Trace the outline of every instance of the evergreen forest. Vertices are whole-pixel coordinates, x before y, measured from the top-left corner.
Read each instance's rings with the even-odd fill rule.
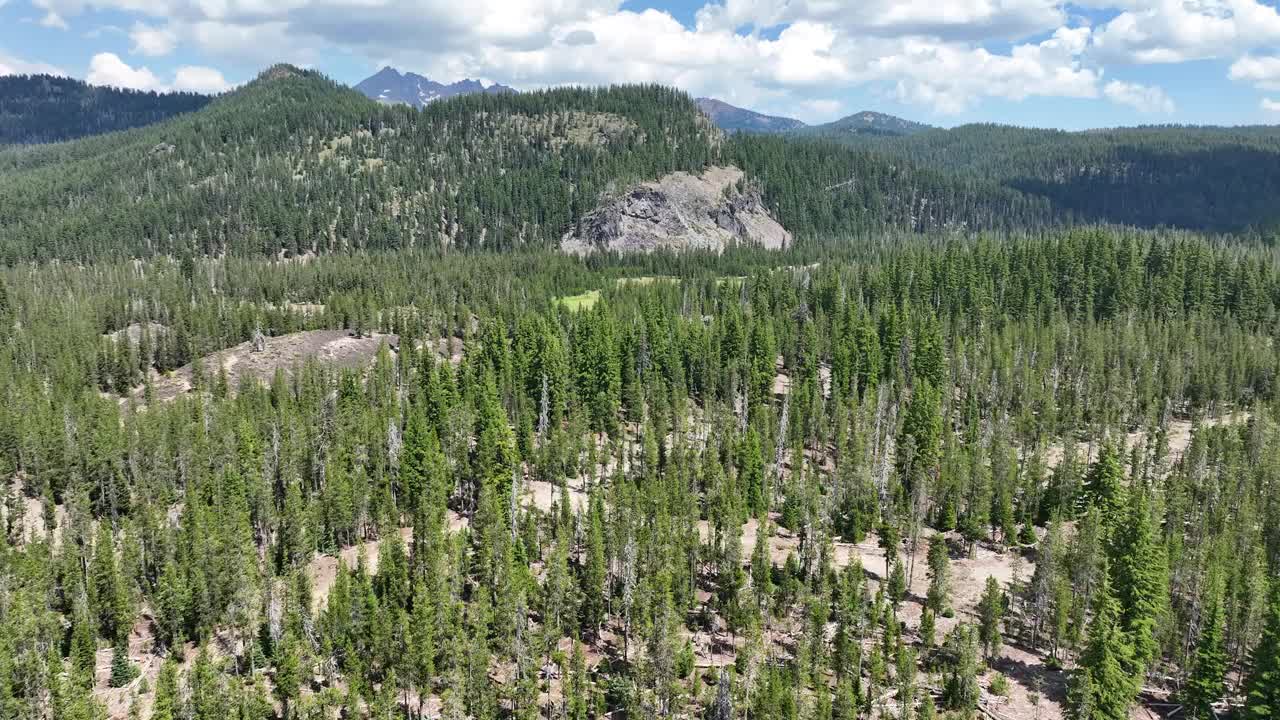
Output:
[[[1265,183],[1210,211],[1105,186],[1137,176],[1094,173],[1075,199],[1014,184],[1013,175],[1052,173],[1053,158],[988,128],[970,141],[1025,160],[937,162],[934,130],[857,146],[825,139],[721,134],[682,92],[654,85],[459,97],[417,108],[378,105],[312,71],[277,65],[243,88],[148,126],[0,151],[0,719],[28,720],[642,720],[1280,720],[1280,255],[1258,223],[1270,194]],[[790,247],[572,256],[556,251],[558,238],[601,202],[641,180],[735,164],[796,241]],[[1207,152],[1204,167],[1236,172],[1224,158],[1276,152],[1269,131],[1160,128],[1041,139],[1076,160],[1107,164],[1136,145]],[[1164,159],[1135,172],[1177,178],[1188,166]],[[1204,198],[1227,190],[1198,175]]]

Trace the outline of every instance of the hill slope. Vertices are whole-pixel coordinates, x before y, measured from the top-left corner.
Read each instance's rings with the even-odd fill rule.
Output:
[[[190,93],[157,93],[93,86],[75,79],[45,75],[0,77],[0,144],[29,144],[55,142],[151,124],[204,107],[212,98]]]
[[[388,104],[402,103],[420,108],[433,101],[463,95],[482,93],[491,94],[514,93],[514,89],[498,83],[487,87],[478,81],[469,79],[446,85],[410,72],[403,74],[391,67],[385,67],[377,73],[354,86],[359,91],[371,99]]]
[[[238,91],[217,98],[204,109],[146,127],[67,143],[0,150],[0,262],[168,254],[305,254],[414,246],[498,249],[554,245],[581,220],[632,186],[683,171],[697,176],[713,165],[738,166],[762,200],[764,210],[799,240],[850,236],[887,230],[1017,230],[1057,224],[1108,222],[1233,230],[1260,226],[1277,217],[1272,200],[1280,183],[1275,133],[1266,129],[1204,132],[1158,129],[1039,136],[993,130],[929,131],[899,137],[863,136],[856,142],[778,134],[721,133],[686,94],[659,85],[466,95],[415,107],[377,103],[316,73],[278,65]]]
[[[932,129],[930,126],[891,115],[872,111],[863,111],[832,122],[807,128],[800,132],[807,134],[834,138],[849,137],[894,137],[909,136]]]
[[[805,127],[805,123],[797,119],[766,115],[731,105],[722,101],[711,98],[700,98],[696,100],[699,108],[712,119],[718,127],[724,130],[734,132],[773,133],[787,132]]]
[[[1056,208],[1083,221],[1228,232],[1272,226],[1280,219],[1280,209],[1273,199],[1280,194],[1280,127],[1243,127],[1239,128],[1160,126],[1072,132],[982,124],[962,126],[951,130],[935,129],[906,136],[828,135],[841,143],[972,181],[992,183],[1047,200]]]
[[[552,246],[582,218],[627,187],[681,171],[697,175],[716,163],[744,168],[747,182],[760,182],[765,210],[799,237],[823,237],[879,228],[921,229],[1038,226],[1054,220],[1046,206],[1028,210],[1015,192],[914,171],[906,165],[828,143],[739,134],[726,138],[684,93],[657,85],[459,96],[418,109],[377,103],[318,74],[281,65],[197,112],[154,126],[68,144],[0,152],[0,261],[161,254],[302,254],[413,246],[501,249],[530,245]]]
[[[458,97],[420,110],[374,102],[315,73],[280,66],[200,111],[157,126],[63,145],[0,152],[0,260],[165,253],[295,253],[422,245],[500,248],[556,241],[572,219],[593,208],[605,186],[656,177],[676,170],[699,171],[714,157],[721,136],[680,92],[655,86]]]

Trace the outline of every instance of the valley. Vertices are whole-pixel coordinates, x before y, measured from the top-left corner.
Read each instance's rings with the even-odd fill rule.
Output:
[[[0,188],[0,717],[30,720],[564,720],[674,718],[728,720],[1267,720],[1276,702],[1280,634],[1280,262],[1273,246],[1276,128],[1149,127],[1073,133],[992,125],[940,128],[869,110],[824,125],[765,115],[658,84],[521,89],[479,80],[441,83],[388,67],[351,89],[314,70],[281,64],[216,97],[58,87],[93,97],[68,116],[49,79],[13,81],[28,95],[1,95]]]

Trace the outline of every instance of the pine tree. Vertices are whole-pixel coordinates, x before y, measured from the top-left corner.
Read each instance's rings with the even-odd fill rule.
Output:
[[[1270,598],[1262,630],[1262,635],[1252,652],[1252,667],[1245,686],[1245,705],[1242,716],[1247,720],[1274,720],[1280,717],[1280,581],[1273,576],[1271,582]]]
[[[985,585],[984,592],[978,605],[979,625],[979,637],[988,661],[994,659],[999,653],[1002,646],[1002,632],[1001,628],[1005,607],[1005,596],[996,577],[988,577]]]
[[[604,529],[604,507],[597,488],[593,487],[589,499],[585,555],[586,565],[582,574],[582,621],[583,627],[590,637],[595,638],[605,617],[607,606],[607,564]]]
[[[282,639],[276,653],[276,668],[274,676],[274,685],[275,695],[282,705],[286,719],[293,717],[293,709],[301,687],[303,672],[299,643],[290,633],[286,633]]]
[[[928,572],[930,583],[926,598],[926,605],[936,614],[944,614],[948,611],[949,581],[949,551],[945,535],[938,533],[930,537],[927,556]]]
[[[129,659],[127,642],[117,641],[112,650],[112,662],[109,683],[110,687],[117,688],[125,687],[137,677],[140,671]]]
[[[1124,479],[1124,471],[1119,452],[1112,441],[1108,440],[1102,445],[1096,461],[1089,469],[1085,479],[1084,496],[1089,507],[1095,507],[1100,511],[1105,527],[1109,531],[1118,526],[1126,506]]]
[[[969,718],[975,714],[979,697],[979,689],[977,677],[979,671],[978,652],[978,639],[972,627],[966,624],[961,624],[956,626],[948,636],[942,649],[944,664],[944,684],[942,696],[946,709],[956,712],[960,717]]]
[[[132,610],[129,595],[121,575],[115,553],[110,522],[103,522],[99,524],[90,571],[92,582],[92,597],[99,622],[102,636],[113,641],[127,637],[132,624]]]
[[[1157,658],[1159,647],[1155,631],[1168,606],[1168,591],[1166,573],[1166,553],[1160,546],[1152,528],[1148,499],[1143,492],[1133,492],[1129,501],[1124,521],[1116,527],[1109,549],[1109,566],[1112,572],[1112,585],[1121,608],[1121,626],[1130,637],[1134,646],[1134,667],[1129,670],[1136,676],[1144,675]]]
[[[441,465],[444,459],[439,456],[439,445],[434,432],[429,425],[422,410],[415,406],[409,409],[400,458],[400,474],[404,506],[412,517],[420,503],[428,503],[432,508],[442,506],[447,489],[439,486],[443,484]]]
[[[437,615],[434,599],[423,581],[419,581],[415,586],[410,624],[407,630],[408,637],[407,660],[408,664],[407,679],[418,690],[420,707],[432,688],[435,674]]]
[[[1073,672],[1068,697],[1069,716],[1076,720],[1125,720],[1138,688],[1137,682],[1128,669],[1132,664],[1133,648],[1119,624],[1119,607],[1111,591],[1109,582],[1104,578],[1102,586],[1097,590],[1093,617],[1090,625],[1087,645],[1079,660],[1079,667]]]
[[[178,676],[178,667],[176,661],[172,655],[163,662],[157,681],[151,720],[175,720],[179,717]]]
[[[1224,644],[1224,610],[1222,606],[1222,590],[1219,583],[1214,581],[1203,617],[1203,625],[1197,645],[1190,677],[1184,689],[1184,698],[1187,716],[1193,720],[1215,720],[1216,715],[1211,706],[1222,696],[1225,689],[1224,679],[1228,662]]]

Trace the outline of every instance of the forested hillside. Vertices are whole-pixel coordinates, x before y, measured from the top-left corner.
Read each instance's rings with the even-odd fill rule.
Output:
[[[995,229],[1030,229],[1072,222],[1072,214],[1060,212],[1050,201],[981,179],[956,177],[822,139],[798,139],[772,136],[737,134],[726,148],[726,156],[758,182],[783,225],[802,238],[844,238],[894,230],[968,232]]]
[[[819,141],[785,144],[781,139],[725,138],[683,93],[655,86],[554,90],[534,93],[468,96],[430,103],[423,109],[380,105],[317,74],[282,66],[197,113],[127,134],[56,146],[0,153],[0,260],[234,253],[288,255],[410,247],[507,248],[553,246],[579,219],[629,184],[679,170],[697,172],[716,162],[737,162],[749,171],[748,182],[762,182],[767,203],[782,223],[808,239],[889,228],[917,230],[1006,228],[1044,225],[1056,219],[1048,205],[991,184],[951,181],[941,175]]]
[[[1069,214],[1082,222],[1101,222],[1150,227],[1164,226],[1221,232],[1241,232],[1249,229],[1273,233],[1280,216],[1274,199],[1280,192],[1280,126],[1230,128],[1163,126],[1072,132],[993,125],[969,125],[949,130],[934,130],[899,136],[831,133],[831,139],[955,177],[991,182],[1049,202],[1060,213]]]
[[[208,96],[190,93],[161,93],[92,86],[75,79],[45,75],[0,76],[0,145],[56,142],[153,124],[177,115],[199,110],[211,100]]]
[[[1083,229],[1001,241],[881,234],[874,242],[814,244],[783,254],[755,250],[580,260],[549,252],[451,253],[422,249],[283,260],[226,256],[0,270],[0,471],[10,479],[0,535],[0,710],[6,718],[201,720],[272,718],[920,718],[1075,719],[1272,717],[1280,696],[1280,407],[1278,403],[1280,268],[1275,254],[1177,236]],[[324,353],[280,352],[322,335]],[[220,147],[249,145],[246,131]]]
[[[656,86],[461,97],[420,109],[380,105],[315,73],[280,65],[238,91],[216,99],[205,110],[120,136],[86,139],[76,143],[0,153],[0,259],[240,253],[287,254],[411,246],[501,248],[550,243],[608,187],[677,170],[700,170],[717,151],[719,136],[682,93]]]

